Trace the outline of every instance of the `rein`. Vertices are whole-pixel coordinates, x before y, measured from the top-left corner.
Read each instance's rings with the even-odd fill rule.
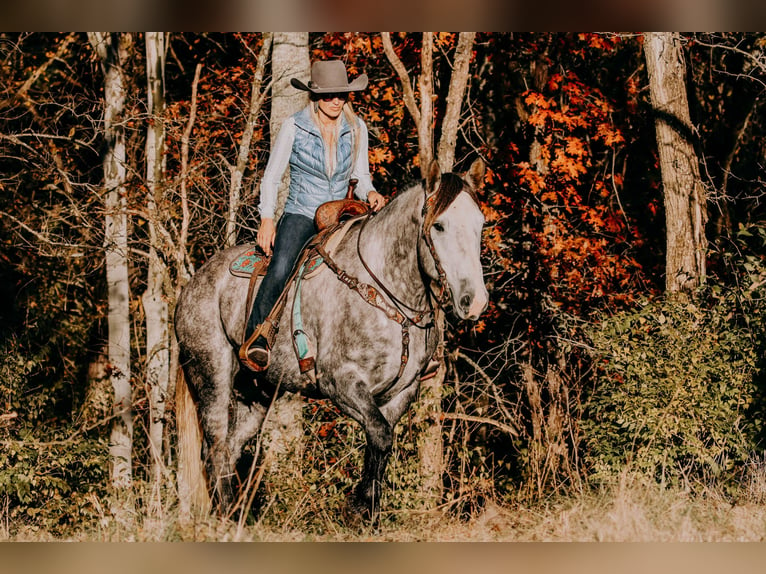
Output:
[[[420,310],[413,308],[394,295],[368,266],[361,253],[361,236],[369,220],[374,216],[374,212],[369,212],[364,219],[357,237],[357,254],[361,263],[372,279],[394,305],[382,298],[380,292],[375,286],[362,282],[339,267],[322,245],[316,246],[316,251],[322,258],[324,263],[334,272],[338,279],[360,295],[368,304],[381,310],[390,319],[401,325],[402,333],[402,350],[400,367],[396,378],[401,377],[408,361],[410,336],[409,327],[413,325],[421,329],[430,329],[435,325],[437,312],[431,302],[431,297],[428,298],[429,308]],[[437,296],[433,291],[429,282],[427,286],[429,293],[436,301],[440,309],[445,306],[448,296],[448,286],[445,273],[433,245],[430,235],[430,229],[426,229],[426,216],[433,205],[434,194],[429,198],[424,189],[426,195],[421,215],[423,222],[421,233],[433,258],[439,277],[440,288]],[[432,315],[428,323],[422,323],[428,315]],[[420,247],[418,241],[418,261],[420,261],[419,251]],[[402,307],[414,315],[409,316]]]
[[[424,325],[419,324],[427,315],[433,311],[433,306],[429,303],[429,308],[419,311],[405,303],[393,294],[369,267],[361,253],[361,237],[367,223],[373,216],[374,212],[370,212],[364,220],[357,236],[356,248],[358,257],[364,268],[373,280],[394,304],[401,314],[411,323],[419,328],[427,328],[433,325],[432,321]],[[415,314],[411,317],[407,317],[407,313],[401,308],[404,307],[409,311]]]
[[[409,327],[413,322],[379,295],[381,293],[373,286],[360,281],[354,276],[341,269],[321,245],[316,252],[322,257],[323,261],[336,275],[338,279],[360,295],[365,302],[382,311],[390,319],[400,324],[402,329],[402,351],[400,365],[397,378],[401,377],[409,358],[409,344],[410,340]]]

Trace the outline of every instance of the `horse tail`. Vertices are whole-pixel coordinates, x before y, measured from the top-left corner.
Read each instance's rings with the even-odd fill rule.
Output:
[[[210,511],[210,501],[201,454],[202,442],[202,435],[195,402],[187,383],[182,369],[178,368],[176,391],[176,417],[178,448],[178,463],[177,480],[180,514],[182,519],[189,519],[193,515],[207,515]]]

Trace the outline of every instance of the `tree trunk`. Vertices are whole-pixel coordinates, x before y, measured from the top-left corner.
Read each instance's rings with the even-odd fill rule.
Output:
[[[426,506],[433,509],[441,499],[443,487],[442,478],[444,469],[441,415],[443,388],[446,372],[446,365],[443,360],[443,341],[439,341],[439,353],[442,364],[435,376],[421,384],[417,418],[423,423],[418,445],[419,457],[419,471],[423,496]],[[418,151],[421,174],[425,178],[433,158],[434,97],[433,88],[433,33],[423,33],[421,54],[421,71],[418,83],[420,90],[419,105],[411,86],[409,74],[394,50],[389,32],[381,34],[384,51],[389,61],[399,76],[404,96],[405,103],[417,126],[419,147]],[[452,171],[462,106],[467,83],[475,33],[460,33],[447,98],[444,120],[442,124],[437,159],[442,171]],[[444,318],[440,317],[440,333],[445,329]]]
[[[420,94],[420,121],[418,125],[418,136],[421,177],[425,179],[428,175],[431,162],[434,156],[433,143],[433,126],[434,122],[433,105],[433,32],[424,32],[422,41],[421,54],[421,72],[419,80]]]
[[[258,59],[251,87],[250,106],[242,138],[240,142],[236,166],[232,169],[230,186],[229,203],[226,232],[226,246],[234,246],[237,242],[237,227],[236,222],[241,203],[241,194],[242,182],[249,158],[252,139],[258,115],[265,97],[262,87],[266,64],[270,52],[273,35],[272,33],[263,33],[263,44]]]
[[[438,323],[438,327],[441,333],[437,355],[441,363],[435,376],[421,383],[419,398],[417,420],[423,423],[418,442],[419,468],[422,495],[426,508],[432,509],[437,507],[441,500],[443,492],[443,482],[444,464],[442,430],[442,403],[444,382],[447,374],[443,343],[445,323],[443,314],[440,314]]]
[[[271,134],[272,145],[284,120],[304,107],[308,102],[307,93],[291,86],[290,79],[295,77],[307,83],[310,76],[310,65],[308,41],[308,33],[299,32],[297,33],[275,33],[273,41],[272,68],[273,81],[270,123]],[[281,215],[287,198],[289,179],[289,165],[279,189],[276,213],[277,218]]]
[[[704,282],[706,273],[706,251],[705,226],[707,219],[705,191],[700,178],[699,163],[693,145],[694,131],[691,122],[685,83],[685,68],[680,35],[676,33],[645,33],[644,38],[644,49],[648,71],[651,99],[655,115],[656,134],[663,182],[666,217],[666,291],[670,293],[691,290]]]
[[[164,33],[146,32],[147,105],[149,118],[146,140],[146,175],[148,227],[150,237],[147,287],[142,296],[146,325],[146,381],[149,392],[149,440],[152,474],[155,485],[159,485],[162,477],[162,450],[166,401],[168,396],[169,376],[169,310],[164,287],[169,280],[167,268],[159,254],[162,250],[157,226],[161,224],[162,218],[157,206],[162,203],[164,184],[164,145],[165,131],[163,114],[165,105],[164,96],[164,72],[165,38]]]
[[[284,120],[307,105],[307,94],[291,86],[290,79],[296,77],[305,82],[309,80],[310,70],[308,33],[275,33],[273,38],[272,67],[273,82],[270,123],[272,145]],[[302,400],[300,396],[288,394],[275,404],[267,422],[265,431],[270,437],[268,452],[272,459],[295,460],[299,458],[303,433],[302,412]],[[277,219],[283,211],[287,196],[289,181],[289,165],[279,190],[276,212]],[[297,464],[289,466],[293,468],[300,468]]]
[[[130,333],[128,236],[127,232],[128,222],[125,181],[126,177],[126,152],[123,116],[126,97],[126,89],[122,66],[126,60],[132,47],[132,39],[129,34],[89,33],[89,39],[94,49],[100,56],[105,77],[104,90],[104,136],[106,143],[104,166],[105,235],[104,240],[108,294],[108,355],[111,382],[114,394],[114,417],[110,439],[111,471],[112,484],[119,490],[128,489],[132,484],[132,439],[133,435],[130,348]]]

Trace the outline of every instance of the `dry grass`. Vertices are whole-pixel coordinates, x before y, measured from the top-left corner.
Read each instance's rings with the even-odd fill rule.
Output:
[[[627,473],[611,486],[570,496],[538,501],[531,504],[488,502],[471,519],[463,520],[446,511],[395,510],[385,514],[378,529],[354,530],[345,527],[337,512],[341,497],[322,506],[315,502],[307,506],[322,510],[316,514],[299,513],[284,502],[274,504],[257,520],[242,524],[207,516],[193,521],[180,522],[174,501],[153,505],[153,509],[125,514],[102,508],[97,521],[63,539],[74,541],[395,541],[560,541],[661,542],[762,541],[766,539],[766,460],[754,460],[749,467],[738,499],[734,503],[716,487],[696,488],[694,494],[688,490],[664,488],[655,483]],[[32,528],[15,528],[11,535],[5,523],[0,530],[0,539],[19,541],[45,541],[55,539],[50,535]],[[306,497],[300,497],[293,504],[306,506]]]
[[[538,502],[533,505],[487,503],[482,511],[469,520],[460,520],[443,511],[425,512],[403,511],[388,514],[378,530],[352,531],[328,516],[322,516],[309,525],[280,525],[273,519],[245,525],[208,517],[182,525],[172,513],[151,517],[136,515],[132,523],[118,522],[106,512],[99,522],[67,538],[74,541],[396,541],[566,541],[657,542],[761,541],[766,539],[766,508],[763,465],[759,465],[758,472],[740,501],[733,504],[711,488],[698,495],[676,489],[666,489],[626,474],[611,488],[570,497]],[[40,541],[53,539],[38,531],[22,529],[10,539],[18,541]]]

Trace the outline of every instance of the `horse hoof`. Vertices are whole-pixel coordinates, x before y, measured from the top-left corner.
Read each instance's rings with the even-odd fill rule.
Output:
[[[372,512],[369,504],[353,494],[348,497],[347,501],[342,510],[342,517],[345,524],[348,528],[360,531],[376,527],[379,519],[379,514]]]
[[[361,531],[366,526],[366,522],[362,513],[350,503],[346,503],[341,510],[341,516],[344,526],[350,530],[357,531]]]

